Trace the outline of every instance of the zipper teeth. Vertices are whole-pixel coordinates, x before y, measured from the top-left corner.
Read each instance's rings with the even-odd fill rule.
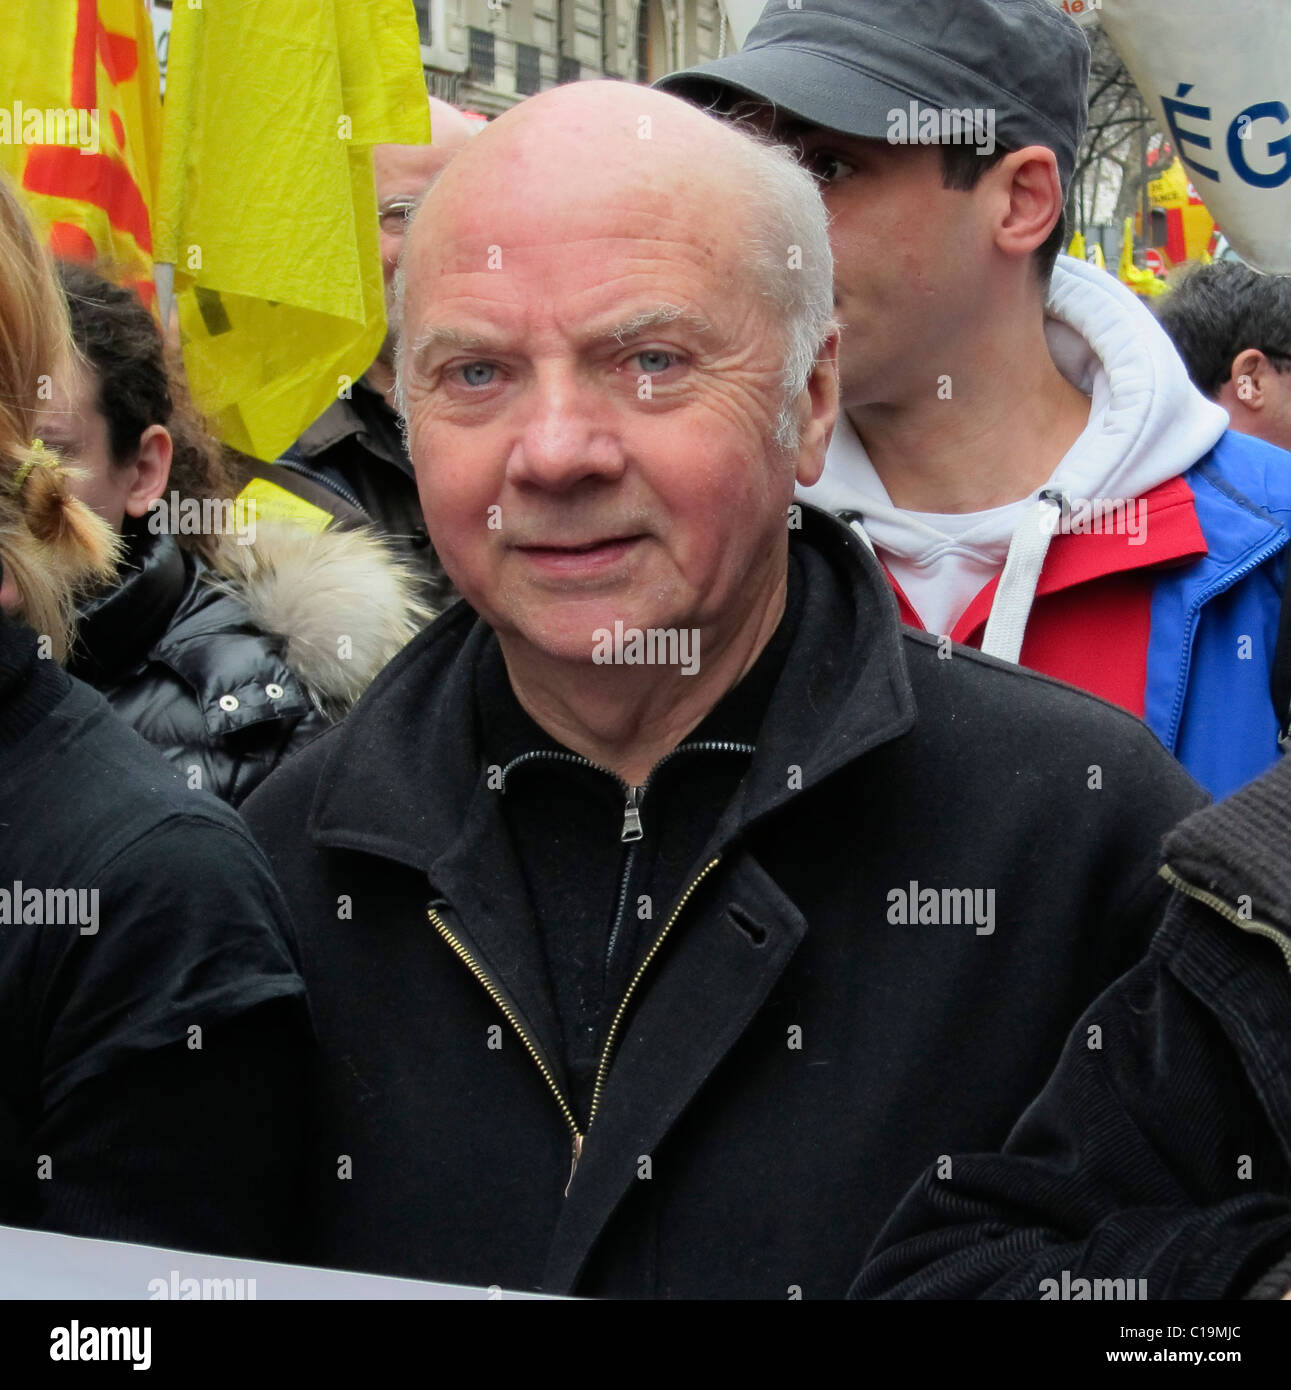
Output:
[[[627,789],[628,783],[611,769],[574,753],[555,750],[532,750],[516,757],[503,767],[501,774],[502,788],[504,792],[506,778],[512,769],[525,762],[540,759],[548,759],[573,763],[604,773]],[[755,745],[726,741],[703,741],[695,743],[681,745],[667,754],[654,765],[647,780],[641,787],[642,795],[649,785],[658,769],[679,753],[699,751],[742,752],[753,754],[756,750]]]
[[[621,877],[613,925],[606,948],[603,976],[603,981],[608,979],[609,967],[620,930],[630,884],[631,871],[635,860],[635,842],[626,854]]]
[[[521,1040],[550,1088],[576,1141],[582,1138],[571,1108],[538,1050],[501,994],[460,943],[432,907],[427,909],[427,915],[431,923],[499,1007],[509,1023]]]
[[[621,1000],[612,1022],[598,1068],[588,1120],[589,1133],[598,1109],[618,1031],[639,982],[664,942],[689,899],[720,861],[720,855],[711,860],[687,888],[662,931],[657,937],[639,966]]]
[[[276,465],[292,471],[325,488],[360,511],[366,516],[371,516],[354,493],[343,485],[316,471],[298,459],[280,458]]]
[[[1278,947],[1289,970],[1291,970],[1291,941],[1286,934],[1271,924],[1254,919],[1243,918],[1231,905],[1217,895],[1199,887],[1184,879],[1167,864],[1161,867],[1159,873],[1173,888],[1211,908],[1240,929],[1272,940]]]
[[[605,773],[624,785],[623,780],[610,769],[579,755],[563,751],[549,750],[532,750],[516,757],[503,767],[501,774],[501,789],[505,792],[505,781],[512,769],[526,762],[539,759],[547,759],[572,763],[590,768]]]
[[[1192,642],[1202,606],[1212,598],[1230,588],[1248,573],[1262,565],[1286,547],[1288,541],[1280,537],[1267,551],[1254,557],[1236,570],[1202,592],[1191,607],[1188,615],[1183,648],[1185,660],[1176,689],[1171,711],[1171,717],[1166,748],[1173,753],[1177,741],[1179,724],[1192,661]]]

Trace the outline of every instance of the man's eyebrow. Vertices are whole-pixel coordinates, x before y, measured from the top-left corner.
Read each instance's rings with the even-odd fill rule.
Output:
[[[680,323],[701,337],[712,334],[712,326],[702,315],[685,311],[676,305],[663,304],[635,315],[594,333],[591,337],[600,342],[616,341],[621,344],[668,325]],[[419,359],[432,349],[483,354],[498,350],[497,345],[485,336],[460,330],[451,326],[431,324],[416,336],[409,352],[413,359]]]
[[[688,312],[673,304],[665,304],[642,312],[611,327],[604,335],[605,340],[613,339],[621,344],[629,340],[670,324],[679,323],[701,337],[712,334],[712,326],[702,315]]]
[[[430,325],[418,334],[412,345],[411,351],[412,357],[419,357],[432,348],[442,348],[454,351],[471,352],[488,350],[490,345],[487,339],[477,334],[467,333],[446,325]]]

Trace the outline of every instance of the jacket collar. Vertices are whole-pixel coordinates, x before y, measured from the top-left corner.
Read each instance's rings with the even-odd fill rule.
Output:
[[[127,556],[120,566],[117,583],[87,600],[78,612],[77,639],[69,669],[76,675],[94,685],[110,684],[140,663],[166,631],[186,589],[187,575],[183,552],[172,535],[151,533],[139,526],[127,531]]]
[[[353,384],[350,399],[337,399],[301,434],[295,449],[306,459],[315,458],[347,440],[354,439],[369,452],[412,476],[411,464],[401,444],[401,428],[398,417],[381,396],[362,379]]]
[[[1186,818],[1164,841],[1165,862],[1181,879],[1220,898],[1246,918],[1267,922],[1291,936],[1291,858],[1287,846],[1291,812],[1291,758],[1284,757],[1265,774],[1225,799]]]
[[[377,854],[431,874],[437,860],[469,854],[465,840],[493,815],[494,806],[474,711],[474,673],[495,636],[462,601],[444,614],[383,671],[346,720],[334,740],[316,790],[308,827],[316,844]],[[909,731],[916,717],[894,598],[879,565],[848,527],[811,507],[803,507],[801,529],[790,534],[803,568],[806,595],[802,617],[772,697],[749,773],[718,827],[718,841],[725,841],[876,746]]]

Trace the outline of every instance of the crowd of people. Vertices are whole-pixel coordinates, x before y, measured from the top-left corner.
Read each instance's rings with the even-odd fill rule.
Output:
[[[431,99],[432,145],[379,147],[374,159],[390,334],[364,378],[271,466],[232,454],[208,434],[156,320],[108,268],[49,263],[10,189],[0,192],[0,969],[8,1064],[0,1081],[0,1223],[488,1287],[637,1298],[1047,1298],[1079,1281],[1158,1298],[1288,1297],[1291,1276],[1291,769],[1279,759],[1291,720],[1291,307],[1286,280],[1231,263],[1197,267],[1152,311],[1109,274],[1065,255],[1064,209],[1086,121],[1089,49],[1079,28],[1048,0],[773,0],[740,51],[657,83],[575,82],[527,99],[486,125]],[[261,482],[290,491],[316,521],[185,527],[181,515],[247,519],[237,500]],[[989,115],[989,149],[964,122],[892,123],[909,109]]]

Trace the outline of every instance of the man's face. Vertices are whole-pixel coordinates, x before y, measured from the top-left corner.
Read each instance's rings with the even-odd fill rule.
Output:
[[[773,125],[762,115],[761,127],[793,148],[803,166],[817,178],[831,219],[830,236],[835,265],[835,313],[843,328],[838,360],[843,407],[888,403],[912,394],[926,394],[974,325],[980,285],[973,268],[984,263],[990,244],[974,193],[943,188],[940,149],[850,137],[785,119]]]
[[[458,150],[459,144],[445,142],[440,144],[414,145],[379,145],[374,147],[373,159],[379,221],[379,245],[385,292],[388,334],[380,354],[383,360],[392,362],[394,345],[399,329],[393,284],[411,213],[428,188]]]
[[[460,591],[501,637],[563,660],[590,661],[597,628],[701,628],[707,640],[735,630],[784,577],[786,522],[797,462],[771,445],[781,400],[782,342],[739,261],[739,236],[729,217],[706,235],[686,199],[622,192],[555,217],[480,193],[468,199],[441,186],[423,212],[406,268],[407,400],[410,449],[435,550]]]

